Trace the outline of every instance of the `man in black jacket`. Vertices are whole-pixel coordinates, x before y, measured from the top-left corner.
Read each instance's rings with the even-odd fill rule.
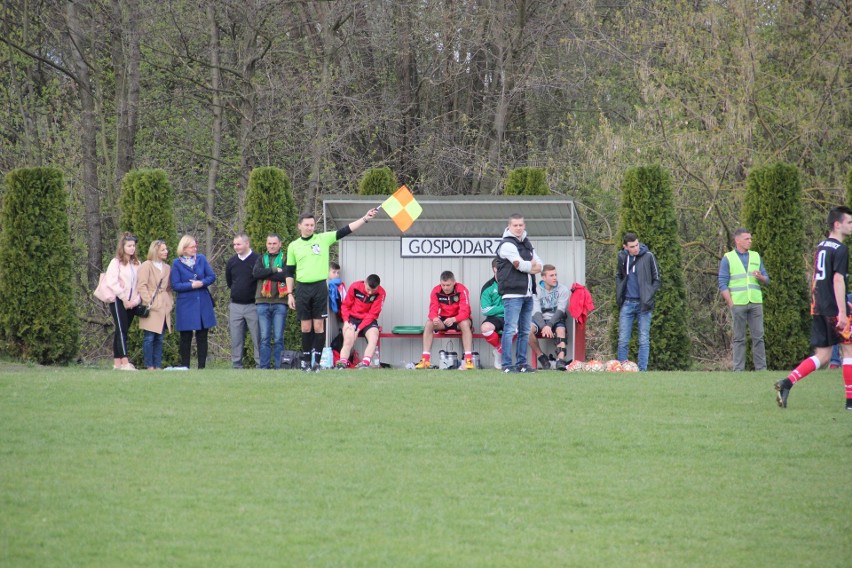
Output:
[[[623,249],[618,253],[617,286],[616,292],[619,314],[618,361],[625,361],[628,357],[628,351],[634,320],[638,319],[639,336],[638,363],[640,371],[646,371],[650,352],[650,334],[654,297],[661,284],[659,265],[654,255],[647,246],[641,243],[635,233],[625,233],[623,240]]]
[[[229,328],[231,339],[232,368],[242,368],[242,364],[245,334],[247,328],[253,341],[255,362],[258,367],[260,362],[259,349],[259,328],[257,312],[255,303],[256,281],[252,274],[253,268],[258,258],[257,254],[251,250],[249,237],[244,233],[240,233],[234,236],[233,245],[236,254],[227,261],[226,268],[226,281],[230,291],[229,316]]]

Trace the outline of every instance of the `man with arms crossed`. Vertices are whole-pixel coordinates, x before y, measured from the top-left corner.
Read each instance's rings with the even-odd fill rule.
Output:
[[[527,237],[524,218],[519,214],[513,214],[510,218],[497,252],[498,266],[497,276],[498,288],[504,304],[504,329],[501,341],[502,353],[501,369],[506,373],[521,372],[535,372],[534,368],[527,364],[528,339],[530,331],[535,289],[535,274],[541,273],[542,263],[533,246]],[[512,340],[517,334],[516,357],[513,363],[512,350]]]

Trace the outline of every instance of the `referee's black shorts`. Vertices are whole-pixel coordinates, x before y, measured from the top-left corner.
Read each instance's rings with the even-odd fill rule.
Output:
[[[295,297],[296,311],[298,317],[300,321],[323,319],[327,317],[328,313],[328,287],[326,281],[322,280],[314,283],[305,283],[297,282],[294,293]]]

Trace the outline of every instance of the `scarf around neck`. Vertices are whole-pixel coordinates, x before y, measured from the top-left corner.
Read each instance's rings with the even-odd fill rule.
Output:
[[[276,256],[272,258],[272,263],[270,266],[270,256],[268,252],[263,254],[263,263],[265,268],[283,268],[283,254],[279,252]],[[261,296],[267,298],[272,298],[272,280],[266,279],[262,281]],[[284,297],[288,292],[286,284],[287,283],[278,281],[277,284],[278,297]]]

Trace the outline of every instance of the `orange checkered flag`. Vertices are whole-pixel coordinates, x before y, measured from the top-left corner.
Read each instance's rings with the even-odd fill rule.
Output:
[[[405,232],[411,227],[413,223],[422,213],[422,208],[416,200],[410,190],[403,184],[398,190],[382,203],[381,207],[389,216],[401,231]]]

